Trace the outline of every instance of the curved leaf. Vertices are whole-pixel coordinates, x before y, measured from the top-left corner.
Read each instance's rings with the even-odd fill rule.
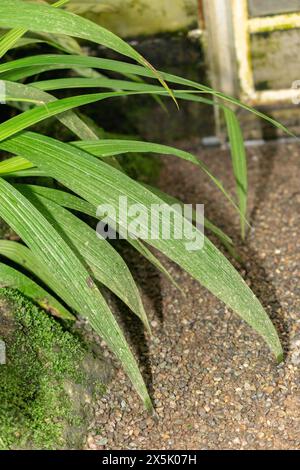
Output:
[[[31,192],[49,199],[59,205],[82,213],[94,218],[97,218],[97,208],[85,200],[64,191],[35,185],[23,185],[19,184],[15,186],[20,189],[21,192],[29,188]],[[137,239],[128,239],[128,241],[131,245],[166,277],[176,288],[181,289],[171,275],[158,259],[148,248],[143,242]]]
[[[0,3],[0,27],[25,28],[32,31],[59,34],[75,37],[91,41],[97,44],[105,46],[119,53],[132,59],[146,67],[151,71],[152,75],[156,77],[176,102],[171,91],[158,72],[153,68],[149,62],[127,43],[111,32],[93,22],[69,12],[57,9],[50,6],[29,3],[18,0],[6,0],[4,5]]]
[[[14,241],[6,240],[0,240],[0,255],[4,256],[31,272],[36,277],[40,279],[45,285],[50,287],[52,291],[59,295],[61,299],[64,299],[67,304],[76,310],[78,306],[74,300],[72,295],[70,295],[69,290],[64,290],[62,286],[51,273],[47,266],[43,265],[40,261],[29,248],[22,244]],[[69,319],[75,319],[75,317],[69,313]]]
[[[55,97],[45,92],[26,85],[3,80],[5,86],[6,94],[9,98],[12,98],[17,101],[25,98],[34,100],[42,104],[46,105],[51,102],[56,101]],[[87,124],[73,111],[70,110],[56,116],[56,118],[77,136],[81,139],[95,139],[97,138],[95,134]]]
[[[28,187],[30,186],[16,186],[24,196],[48,219],[51,224],[70,246],[91,272],[92,277],[100,282],[113,292],[142,320],[149,332],[150,328],[148,321],[141,299],[139,292],[132,276],[126,264],[122,258],[107,240],[98,238],[95,231],[85,223],[67,210],[56,203],[43,196],[39,195]]]
[[[77,67],[88,67],[116,72],[122,74],[130,74],[144,77],[153,78],[152,72],[145,68],[138,65],[123,62],[115,60],[84,56],[76,56],[72,55],[64,56],[52,54],[53,55],[39,55],[13,61],[0,65],[0,78],[8,78],[10,75],[4,75],[4,72],[14,71],[19,68],[33,67],[34,66],[41,67],[41,66],[59,69],[65,69]],[[274,119],[258,110],[242,102],[237,99],[215,90],[209,87],[190,80],[160,71],[161,77],[171,83],[195,89],[221,99],[223,101],[231,103],[248,111],[269,122],[273,125],[289,135],[295,136],[286,127]]]
[[[18,290],[23,294],[36,302],[44,309],[52,315],[65,320],[74,320],[74,317],[53,297],[41,287],[25,275],[13,268],[2,263],[0,263],[0,288],[14,288]]]
[[[10,49],[16,44],[18,40],[20,40],[25,33],[26,33],[26,29],[22,28],[15,28],[4,35],[0,40],[0,58]],[[53,4],[52,7],[58,7],[62,6],[70,0],[59,0],[59,1]]]
[[[80,313],[87,318],[94,329],[105,341],[120,361],[143,401],[147,409],[153,408],[145,385],[136,362],[129,348],[122,332],[106,303],[89,274],[69,246],[41,213],[18,191],[5,180],[0,177],[0,215],[26,243],[31,250],[44,264],[50,268],[57,281],[61,283],[65,290],[69,290],[72,285],[72,290],[76,295],[76,302]]]
[[[126,195],[128,199],[128,205],[138,203],[148,208],[164,203],[161,199],[119,171],[79,149],[47,137],[26,132],[1,143],[1,147],[10,152],[19,154],[24,156],[38,167],[46,171],[48,175],[54,178],[95,206],[109,203],[118,211],[120,197]],[[274,326],[258,300],[242,278],[229,262],[206,237],[203,249],[191,252],[187,251],[184,241],[177,232],[176,224],[171,219],[171,225],[174,235],[173,239],[167,240],[161,238],[157,240],[147,239],[148,243],[161,251],[171,259],[180,265],[196,279],[238,314],[264,338],[278,360],[282,359],[282,348]],[[174,211],[169,207],[170,220]],[[122,220],[117,222],[122,224]]]
[[[239,201],[239,207],[241,215],[240,219],[241,221],[241,233],[243,240],[245,237],[245,223],[247,212],[248,179],[247,178],[247,158],[241,129],[235,113],[229,109],[223,109],[227,126],[228,133],[231,150],[232,163],[236,184],[236,190]]]
[[[59,114],[79,106],[108,98],[130,94],[140,93],[138,92],[112,92],[108,93],[101,93],[77,96],[49,102],[46,106],[39,106],[31,110],[26,111],[21,114],[16,116],[1,124],[0,125],[0,141],[5,139],[32,125],[52,116]],[[130,152],[153,152],[167,154],[173,154],[200,166],[202,170],[206,173],[222,192],[229,201],[236,209],[241,214],[238,208],[219,180],[213,176],[206,165],[191,154],[177,149],[157,144],[123,140],[119,141],[104,140],[107,146],[107,150],[101,146],[101,142],[97,140],[96,141],[84,143],[79,142],[74,144],[83,147],[86,145],[89,152],[99,156],[99,153],[103,151],[103,156],[112,156],[119,153]],[[175,93],[180,98],[180,94]]]

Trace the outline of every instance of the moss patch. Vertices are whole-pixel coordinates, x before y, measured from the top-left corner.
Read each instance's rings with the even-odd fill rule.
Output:
[[[36,307],[14,291],[1,289],[0,300],[0,339],[4,340],[6,345],[6,364],[0,366],[0,449],[49,449],[78,448],[82,447],[92,400],[95,393],[103,393],[103,386],[87,366],[87,359],[90,354],[81,340],[62,328],[58,322]]]
[[[124,155],[118,158],[120,163],[128,175],[132,178],[136,180],[150,184],[155,184],[158,180],[162,166],[162,164],[159,157],[151,155],[139,154],[132,154],[130,155]]]

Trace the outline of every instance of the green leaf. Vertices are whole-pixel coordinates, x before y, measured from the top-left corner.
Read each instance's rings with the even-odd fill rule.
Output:
[[[0,41],[0,58],[10,49],[15,45],[20,38],[27,32],[26,28],[16,28],[10,31],[3,36]],[[70,0],[60,0],[52,5],[52,7],[58,7],[62,6]]]
[[[148,142],[121,140],[113,139],[115,140],[105,139],[101,141],[79,141],[71,143],[95,156],[103,158],[129,153],[154,153],[168,155],[173,155],[196,165],[206,174],[224,195],[235,209],[240,213],[241,217],[243,216],[233,200],[222,184],[220,180],[215,177],[210,171],[206,164],[189,152],[165,145]],[[247,223],[244,218],[242,219]]]
[[[52,276],[51,272],[46,265],[43,265],[30,249],[20,243],[8,240],[0,240],[0,255],[7,257],[13,262],[18,264],[30,272],[47,286],[49,286],[51,290],[57,294],[67,302],[69,306],[76,310],[77,309],[77,305],[69,291],[64,290],[62,285],[56,280],[55,276]],[[70,313],[63,309],[63,314],[66,319],[76,319]]]
[[[223,244],[227,245],[233,245],[232,239],[228,236],[219,228],[211,222],[205,217],[204,220],[204,224],[205,228],[218,237]],[[162,191],[155,187],[151,186],[147,184],[143,184],[146,188],[155,194],[163,200],[169,205],[178,204],[182,206],[185,204],[178,199]],[[193,221],[196,222],[196,214],[193,208]]]
[[[9,49],[11,49],[18,40],[26,33],[26,29],[22,28],[16,28],[6,33],[4,37],[1,37],[0,46],[0,58],[4,56]]]
[[[0,124],[0,141],[46,119],[68,111],[74,108],[109,98],[128,95],[130,92],[112,92],[110,93],[101,93],[85,95],[61,99],[61,100],[50,101],[34,108],[26,111]],[[7,93],[8,100],[10,97]]]
[[[13,157],[0,162],[0,175],[4,175],[6,174],[13,173],[24,170],[29,169],[33,167],[32,163],[22,157],[17,156],[19,157]]]
[[[141,299],[138,289],[130,272],[126,264],[122,258],[107,240],[96,237],[96,229],[94,230],[67,210],[56,203],[43,196],[39,195],[28,186],[16,185],[17,189],[33,204],[35,205],[73,250],[86,266],[93,277],[104,285],[118,296],[142,321],[150,332],[150,327],[148,321]]]
[[[152,72],[144,67],[137,65],[109,59],[103,59],[95,57],[68,55],[70,56],[53,55],[39,55],[13,61],[0,65],[0,74],[20,68],[38,66],[49,67],[49,71],[54,69],[52,68],[65,69],[77,67],[88,67],[116,72],[122,74],[130,74],[144,77],[153,78]],[[233,104],[246,110],[269,122],[276,127],[289,135],[294,136],[287,128],[280,123],[269,116],[246,104],[234,98],[202,84],[160,71],[161,77],[171,83],[193,88],[207,94],[210,94],[224,102],[224,101]],[[5,75],[1,77],[8,79],[9,75]],[[31,70],[34,74],[34,69]],[[218,106],[220,104],[214,103]]]
[[[14,117],[0,125],[0,141],[5,139],[45,119],[70,110],[75,107],[116,96],[122,96],[133,93],[134,94],[140,92],[112,92],[108,93],[101,93],[77,96],[49,102],[46,106],[39,106]],[[103,144],[108,146],[104,150],[99,141],[94,141],[83,144],[79,142],[75,144],[79,146],[88,146],[87,150],[91,153],[101,156],[112,156],[119,153],[130,152],[153,152],[167,154],[172,154],[198,165],[210,178],[223,193],[228,200],[236,209],[240,213],[239,209],[225,189],[220,181],[212,175],[207,166],[191,154],[187,152],[161,145],[134,141],[112,141],[106,140]],[[180,96],[176,91],[175,95]]]
[[[239,207],[241,215],[240,221],[241,225],[241,235],[244,240],[245,236],[245,223],[247,212],[248,181],[247,176],[247,160],[244,142],[242,132],[237,118],[234,112],[229,109],[224,109],[224,113],[227,127],[231,151],[233,171],[234,173],[236,184],[236,189],[239,201]]]
[[[25,85],[9,81],[3,80],[7,97],[16,100],[16,101],[26,99],[34,100],[40,104],[47,105],[48,103],[56,101],[55,97],[41,90],[36,89],[30,86]],[[83,120],[79,118],[75,112],[71,111],[66,112],[58,115],[55,117],[64,125],[70,130],[78,137],[82,139],[95,139],[96,135],[90,128]]]
[[[128,91],[121,92],[99,93],[75,96],[62,99],[43,104],[43,105],[27,111],[8,120],[0,125],[0,141],[16,133],[42,121],[53,116],[63,113],[72,109],[106,99],[115,97],[128,96],[153,93],[157,95],[166,96],[166,91],[150,91],[146,88],[145,91],[130,92]],[[178,98],[204,102],[207,103],[209,101],[192,94],[178,92],[174,92]],[[10,100],[10,96],[7,94],[5,99]],[[12,98],[16,101],[18,99]]]
[[[26,243],[35,255],[47,266],[66,290],[72,289],[76,296],[76,303],[80,306],[79,313],[87,318],[94,329],[106,342],[110,348],[119,359],[143,401],[147,409],[151,409],[152,405],[145,385],[136,362],[129,348],[122,332],[106,303],[89,274],[69,246],[41,213],[18,191],[5,180],[0,177],[0,215]]]
[[[52,296],[41,287],[25,275],[13,268],[2,263],[0,263],[0,288],[14,288],[18,290],[27,297],[31,299],[52,315],[65,320],[74,320],[74,317]]]
[[[97,44],[102,45],[132,59],[146,67],[151,71],[152,77],[155,76],[176,102],[171,91],[160,75],[147,60],[143,57],[128,44],[113,33],[86,19],[69,12],[43,5],[29,3],[18,0],[6,0],[4,5],[0,3],[0,27],[25,28],[32,31],[64,35],[75,37],[91,41]]]
[[[109,203],[118,211],[120,197],[126,195],[128,199],[128,206],[137,202],[150,210],[153,205],[164,203],[161,199],[119,171],[79,149],[47,137],[30,133],[24,133],[1,143],[1,148],[12,153],[16,153],[24,156],[38,167],[95,206]],[[274,326],[258,300],[239,274],[215,246],[206,238],[202,249],[191,252],[186,249],[185,243],[171,215],[176,212],[169,207],[169,213],[171,221],[171,232],[175,236],[171,239],[166,240],[161,237],[157,240],[150,239],[146,241],[177,263],[239,315],[263,337],[279,361],[283,358],[282,348]],[[160,224],[153,222],[151,227],[160,233]],[[117,221],[122,224],[122,220]]]
[[[35,4],[18,0],[7,0],[0,4],[0,27],[7,28],[13,27],[18,28],[26,28],[26,30],[71,36],[91,41],[104,46],[144,64],[145,60],[127,43],[109,31],[86,19],[66,11],[55,9],[48,5]]]
[[[75,211],[80,212],[94,218],[97,218],[97,208],[85,200],[67,192],[51,188],[34,185],[16,185],[22,193],[23,188],[29,188],[31,192],[49,199],[57,204]],[[171,275],[158,259],[141,240],[128,239],[127,241],[143,256],[171,282],[176,288],[181,289]]]
[[[46,91],[53,90],[69,89],[78,88],[108,88],[116,90],[126,90],[146,92],[156,91],[159,92],[163,90],[161,86],[157,85],[147,84],[143,82],[132,81],[111,79],[106,77],[94,78],[80,78],[69,78],[55,79],[40,81],[32,82],[30,85],[35,88]]]
[[[96,210],[90,204],[85,201],[76,202],[77,197],[51,188],[46,188],[38,186],[31,186],[32,191],[45,196],[66,207],[80,211],[95,218]],[[30,172],[19,171],[23,169],[32,168],[33,164],[21,157],[13,157],[0,163],[0,175],[8,176],[11,172],[13,177],[25,176],[46,176],[46,173],[37,168],[33,168]],[[205,228],[218,237],[234,258],[239,258],[233,247],[233,240],[219,228],[205,217]],[[163,192],[157,188],[143,183],[143,185],[170,205],[175,204],[179,204],[183,205],[183,203],[176,198],[169,195]],[[174,285],[174,281],[170,276],[160,264],[158,269],[164,273]],[[156,265],[156,260],[154,263],[151,255],[147,253],[146,258],[150,261],[149,257],[151,257],[151,263]],[[138,246],[134,247],[144,255],[144,247],[141,252]],[[195,218],[195,211],[192,212]],[[177,288],[180,287],[175,283]],[[18,185],[19,189],[22,185]]]

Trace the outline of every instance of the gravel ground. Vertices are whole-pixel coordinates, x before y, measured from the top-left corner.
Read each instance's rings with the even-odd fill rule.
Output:
[[[145,413],[127,378],[117,364],[114,378],[107,393],[98,403],[96,417],[87,440],[87,447],[94,449],[289,449],[300,449],[300,406],[299,383],[300,349],[300,253],[299,238],[300,216],[300,145],[268,144],[262,147],[249,149],[250,209],[249,213],[252,227],[244,246],[239,242],[239,223],[236,215],[223,198],[200,172],[185,162],[166,157],[166,164],[161,176],[160,187],[190,203],[205,203],[206,215],[234,238],[244,261],[239,270],[263,303],[279,330],[286,352],[285,362],[278,366],[261,339],[219,301],[175,265],[167,261],[169,269],[186,294],[185,297],[137,256],[129,253],[131,267],[139,282],[154,334],[152,339],[145,336],[140,325],[129,312],[121,311],[121,320],[129,333],[129,340],[139,359],[156,407],[157,417],[153,418]],[[196,141],[182,147],[191,150],[207,162],[215,174],[220,176],[228,188],[234,189],[227,151],[199,149]]]

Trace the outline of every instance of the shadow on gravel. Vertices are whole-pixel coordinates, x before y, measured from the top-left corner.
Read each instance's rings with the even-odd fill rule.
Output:
[[[248,250],[247,238],[243,249],[246,253],[246,260],[251,269],[246,269],[246,276],[251,282],[251,287],[267,311],[269,315],[276,327],[284,349],[284,353],[287,354],[289,350],[289,329],[287,323],[279,312],[282,307],[276,295],[276,290],[273,285],[264,268],[259,261],[259,254],[253,250]],[[262,154],[259,159],[259,169],[260,177],[259,182],[255,188],[255,196],[254,205],[249,217],[250,222],[254,227],[257,216],[258,209],[263,210],[264,202],[268,194],[277,152],[274,143],[274,152],[269,152],[267,159]],[[272,309],[268,308],[269,305]]]
[[[220,210],[220,197],[217,191],[211,192],[208,194],[202,189],[201,184],[194,185],[190,180],[184,186],[180,176],[173,172],[174,184],[173,188],[177,188],[180,193],[176,193],[176,189],[172,193],[172,195],[179,198],[187,195],[185,202],[196,204],[200,201],[205,205],[205,214],[212,222],[216,222],[219,227],[232,237],[237,251],[241,258],[241,263],[236,262],[225,250],[218,240],[213,236],[209,235],[214,244],[218,247],[233,264],[249,285],[268,313],[274,324],[277,329],[285,354],[289,351],[289,330],[288,325],[280,311],[282,307],[276,295],[276,290],[268,274],[263,266],[258,252],[250,246],[249,239],[249,232],[244,244],[241,240],[239,230],[232,225],[232,213],[227,215],[224,210]],[[276,156],[276,148],[274,144],[274,151],[271,156],[269,151],[267,159],[261,154],[259,158],[259,182],[249,188],[255,193],[254,206],[249,216],[250,224],[255,227],[256,218],[258,209],[263,210],[264,201],[269,191],[269,182],[272,177],[272,173]]]
[[[121,314],[121,322],[127,338],[134,353],[137,358],[143,377],[147,386],[150,397],[153,402],[153,379],[148,345],[144,327],[141,321],[131,311],[126,305],[116,298],[116,305]]]
[[[199,184],[194,184],[191,180],[184,184],[180,175],[173,172],[172,181],[174,182],[172,195],[185,200],[190,203],[196,203],[200,201],[205,204],[205,212],[207,217],[213,221],[217,221],[219,227],[223,229],[233,238],[237,251],[241,258],[241,262],[237,263],[224,249],[216,238],[209,235],[212,240],[233,264],[254,292],[268,313],[278,331],[279,336],[286,355],[289,349],[289,330],[288,325],[281,313],[282,307],[276,295],[276,290],[270,277],[262,264],[259,253],[250,246],[249,233],[245,243],[241,242],[239,230],[233,226],[231,213],[220,210],[220,199],[218,193],[206,193]],[[143,295],[146,310],[150,308],[154,310],[162,328],[164,321],[160,279],[161,275],[157,270],[132,248],[127,246],[122,246],[120,251],[128,265]],[[141,323],[123,304],[119,303],[122,313],[122,321],[130,339],[131,344],[140,362],[144,377],[152,397],[153,393],[151,367],[146,337]],[[267,160],[262,153],[259,158],[259,181],[249,189],[255,192],[253,207],[248,218],[251,224],[255,228],[258,210],[263,210],[264,202],[268,194],[277,149],[274,145],[274,152],[268,152]],[[161,190],[165,189],[162,183]]]
[[[150,309],[154,311],[158,321],[162,328],[164,323],[163,312],[163,307],[160,280],[162,275],[141,255],[129,245],[119,243],[116,247],[127,264],[142,295],[144,305],[146,312]],[[130,309],[117,299],[116,299],[118,309],[121,313],[121,320],[126,334],[140,364],[140,367],[150,395],[153,400],[153,380],[147,340],[144,327],[142,323]]]

